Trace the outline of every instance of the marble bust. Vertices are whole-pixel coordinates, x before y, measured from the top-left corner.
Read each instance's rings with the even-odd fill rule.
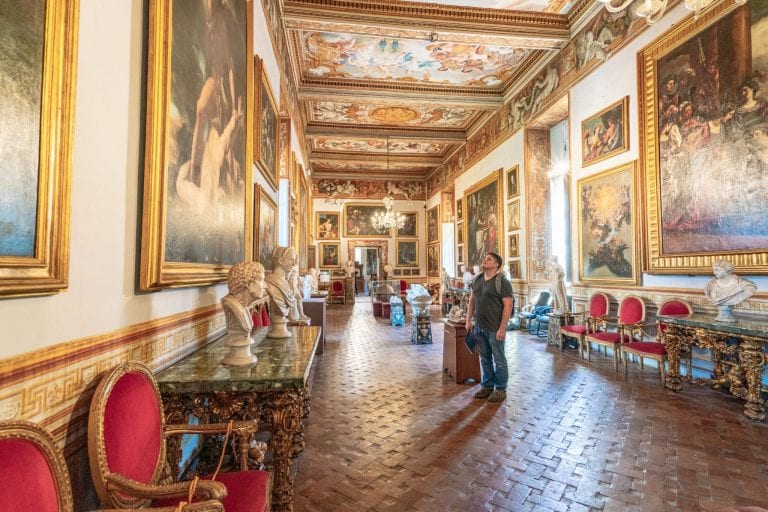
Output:
[[[718,314],[715,320],[726,322],[735,322],[732,312],[732,308],[753,295],[757,288],[755,283],[747,279],[738,276],[733,273],[734,265],[729,260],[721,259],[713,262],[713,272],[715,277],[706,284],[705,289],[705,294],[710,303],[718,307]]]
[[[295,297],[294,305],[290,310],[288,317],[289,321],[301,325],[310,325],[311,319],[303,313],[303,295],[301,289],[301,280],[299,273],[298,266],[294,265],[289,272],[287,279]]]
[[[318,294],[318,288],[319,270],[316,268],[310,268],[307,274],[309,277],[311,284],[311,294]]]
[[[296,297],[293,288],[287,278],[289,272],[296,263],[297,257],[295,249],[291,247],[277,246],[272,251],[273,270],[265,279],[270,300],[270,328],[266,337],[277,338],[287,338],[291,335],[287,328],[288,317],[291,311],[295,307]]]
[[[462,279],[465,289],[469,289],[473,280],[474,276],[471,272],[468,271],[466,265],[462,264],[460,268],[462,275]]]
[[[241,261],[231,267],[228,273],[228,285],[229,293],[221,299],[222,306],[224,310],[227,329],[227,337],[225,344],[231,349],[223,361],[224,364],[233,365],[245,365],[255,363],[257,359],[250,351],[250,346],[253,342],[251,332],[253,328],[252,311],[253,306],[264,299],[265,293],[265,271],[262,264],[254,261]]]

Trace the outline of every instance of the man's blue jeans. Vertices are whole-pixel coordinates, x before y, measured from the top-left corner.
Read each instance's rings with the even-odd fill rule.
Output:
[[[480,358],[482,373],[481,385],[484,387],[506,390],[508,379],[508,367],[506,357],[504,352],[505,342],[496,340],[496,331],[487,330],[475,324],[473,332],[477,342],[477,348]]]

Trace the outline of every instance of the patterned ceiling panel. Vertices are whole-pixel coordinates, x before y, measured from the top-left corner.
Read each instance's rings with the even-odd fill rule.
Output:
[[[390,83],[395,82],[470,87],[485,89],[502,89],[531,50],[507,46],[462,43],[369,36],[350,33],[316,32],[300,31],[301,72],[303,79],[325,79],[356,81],[364,80]]]
[[[477,111],[463,108],[449,108],[413,105],[392,106],[379,104],[329,102],[325,101],[311,102],[310,109],[310,121],[362,125],[382,125],[436,128],[467,128]]]
[[[434,165],[425,165],[391,162],[388,165],[385,160],[377,161],[364,160],[356,161],[328,160],[317,160],[313,163],[314,173],[333,171],[336,172],[343,171],[347,172],[354,171],[369,172],[418,174],[423,177],[424,173],[434,168]]]
[[[570,6],[569,2],[565,0],[431,0],[430,3],[467,7],[488,8],[510,10],[521,10],[545,12],[551,12],[565,14]],[[419,4],[421,0],[405,0],[414,2]]]
[[[387,139],[360,139],[332,137],[312,137],[312,149],[318,151],[341,152],[357,152],[387,154]],[[389,154],[400,154],[404,155],[415,154],[420,154],[437,155],[442,154],[450,145],[446,143],[415,141],[414,142],[402,140],[389,140],[388,148]]]

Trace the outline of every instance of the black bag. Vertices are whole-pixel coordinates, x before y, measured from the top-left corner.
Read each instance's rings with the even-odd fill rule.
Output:
[[[474,353],[474,351],[477,341],[473,333],[474,328],[468,331],[465,337],[464,342],[466,346],[470,353]]]

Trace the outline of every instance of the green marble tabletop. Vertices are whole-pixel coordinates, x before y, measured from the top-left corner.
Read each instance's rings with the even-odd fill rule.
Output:
[[[252,336],[255,342],[252,346],[252,353],[258,357],[258,362],[247,366],[226,366],[220,363],[228,352],[228,347],[224,346],[225,334],[204,347],[158,373],[156,377],[161,392],[190,393],[221,391],[259,391],[303,388],[306,384],[316,348],[320,338],[321,328],[316,326],[288,327],[292,335],[290,338],[275,339],[266,337],[267,327],[255,328]]]
[[[768,320],[741,318],[737,317],[737,321],[732,323],[716,321],[714,319],[717,313],[709,314],[696,313],[688,315],[657,315],[657,318],[663,322],[669,324],[708,329],[731,334],[735,337],[742,336],[747,336],[768,338]]]

